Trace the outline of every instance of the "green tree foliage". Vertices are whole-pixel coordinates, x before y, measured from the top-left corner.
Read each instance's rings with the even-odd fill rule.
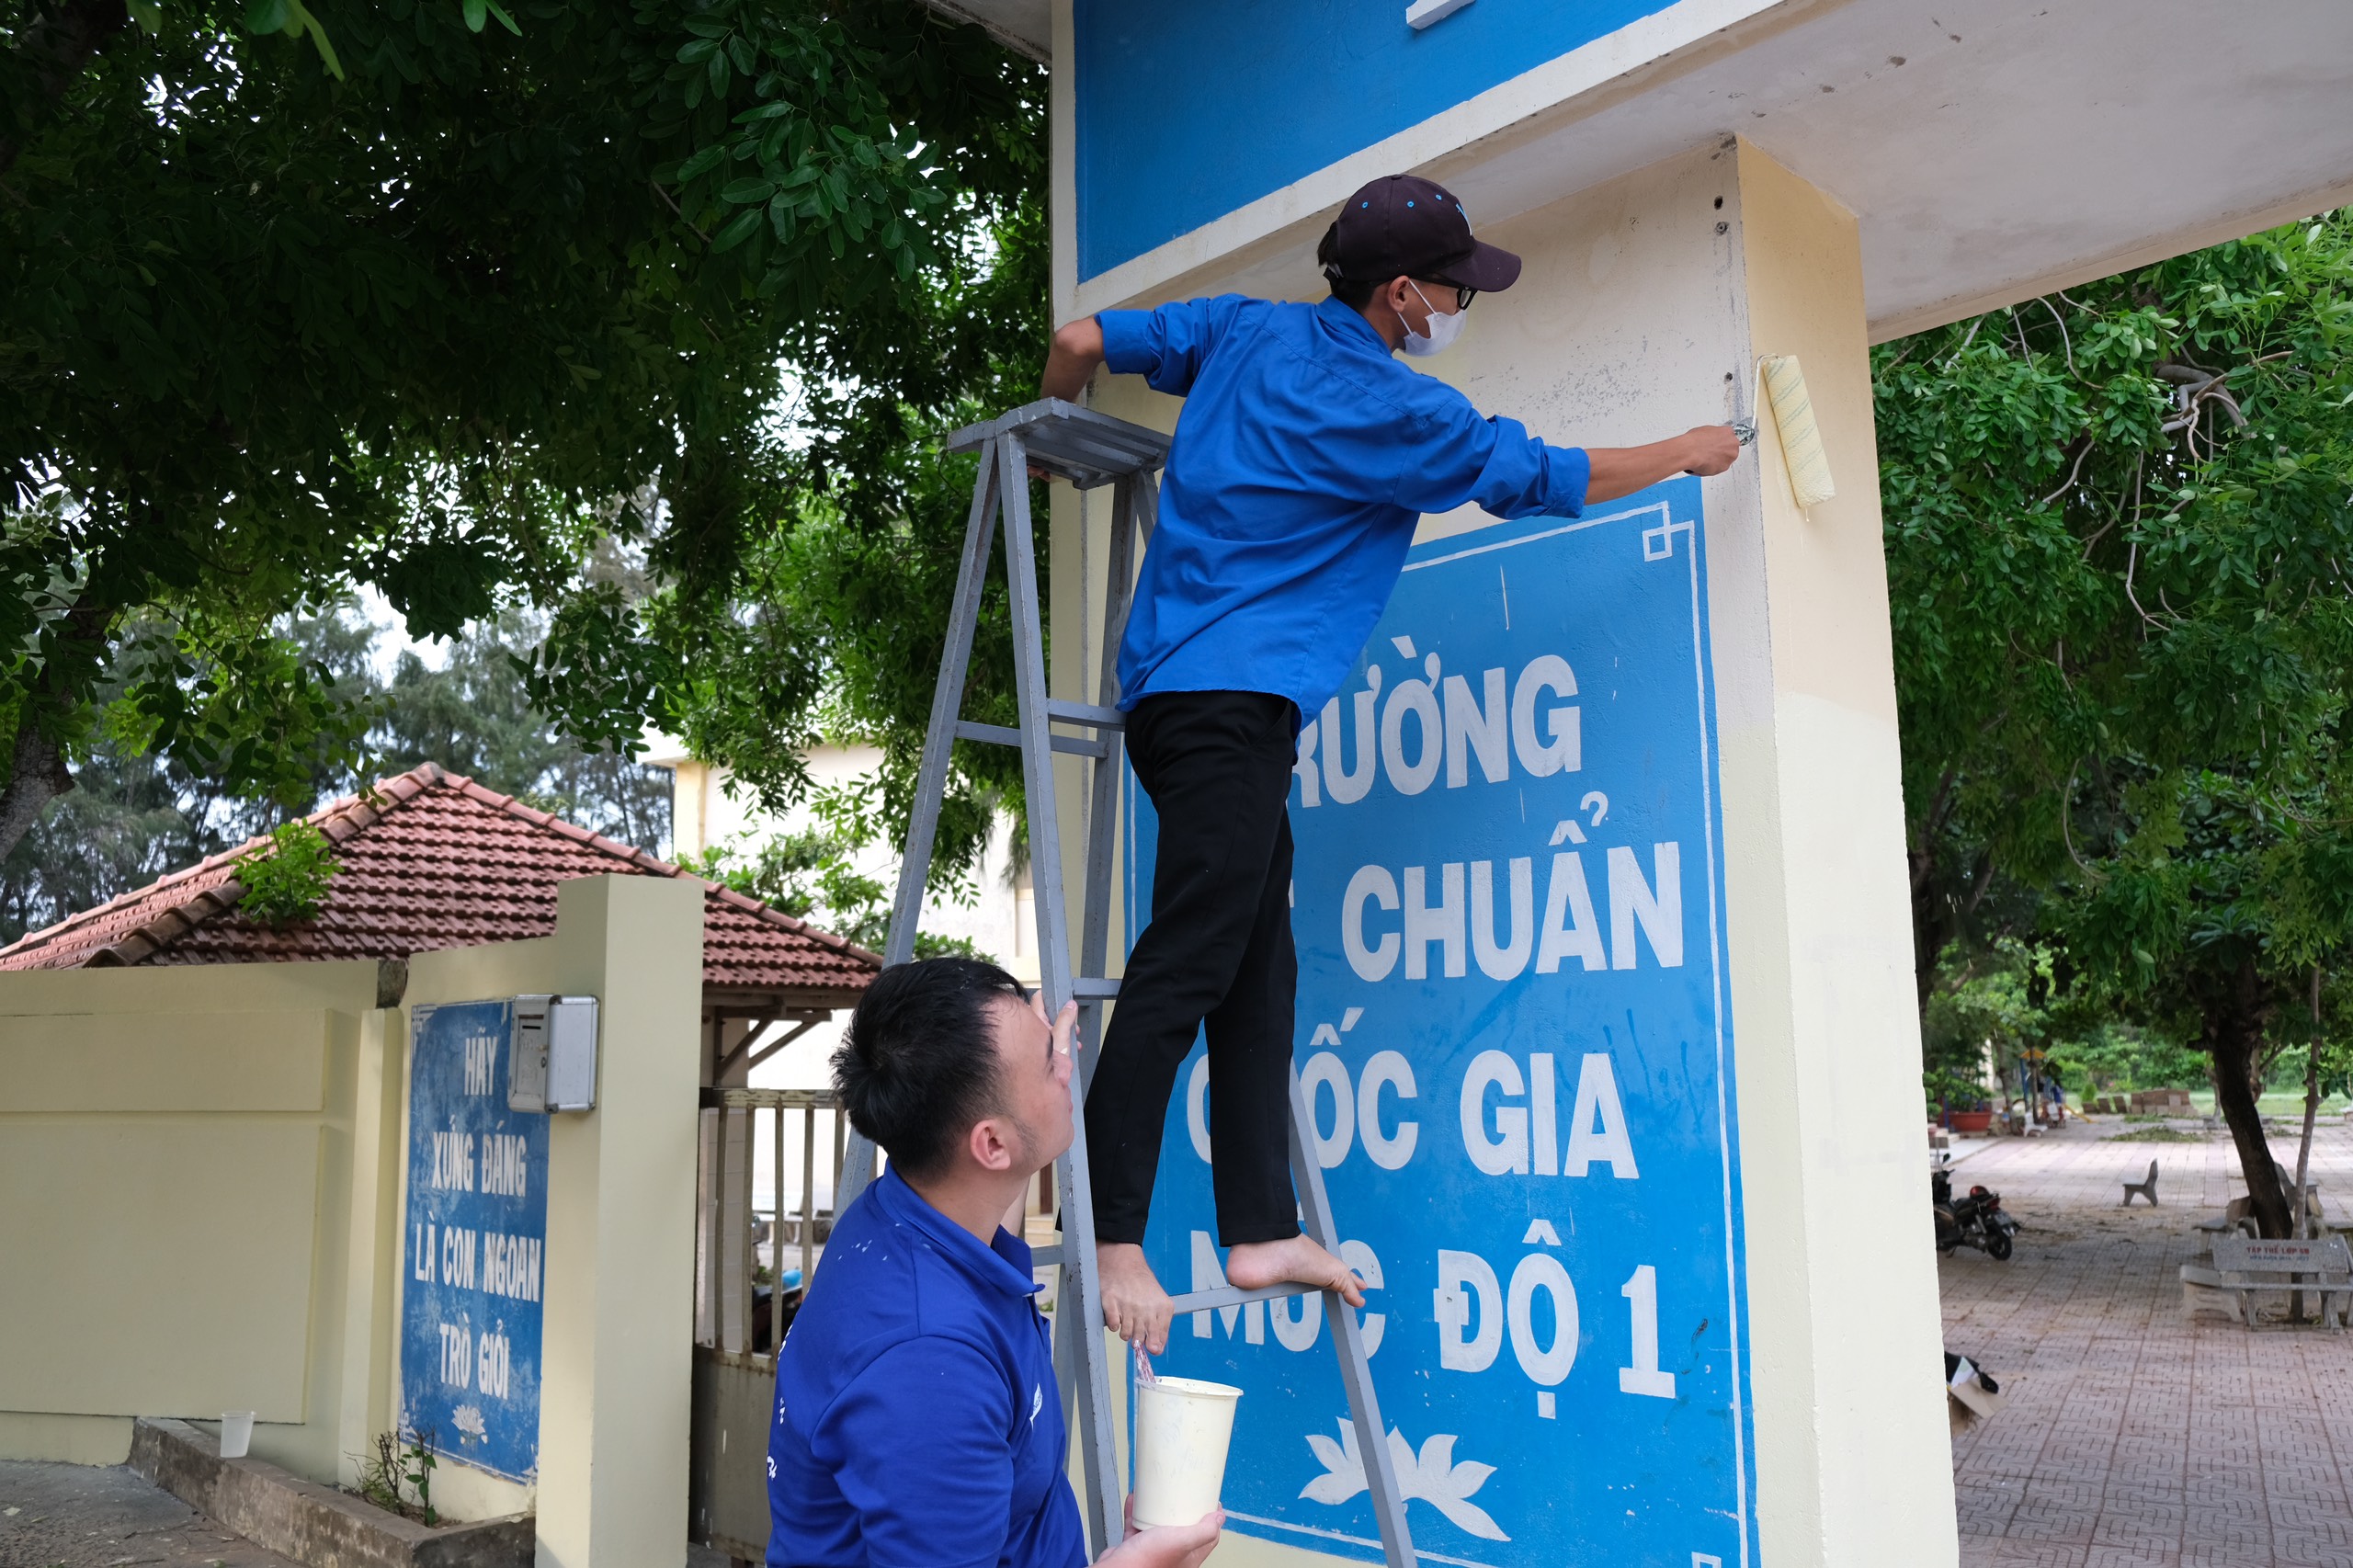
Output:
[[[636,733],[598,727],[603,716],[643,710],[702,757],[731,769],[732,786],[774,814],[802,801],[811,786],[801,757],[824,740],[862,740],[883,751],[876,775],[814,801],[830,835],[852,846],[904,837],[971,503],[975,460],[939,454],[937,435],[1033,399],[1045,321],[1047,244],[1041,215],[1026,198],[1008,207],[975,271],[952,286],[892,294],[893,317],[874,319],[871,350],[888,358],[926,343],[940,356],[929,369],[802,388],[801,443],[779,459],[779,509],[740,525],[691,572],[676,565],[642,597],[618,585],[588,586],[564,605],[532,668],[532,697],[583,743],[633,744]],[[968,885],[995,814],[1013,812],[1019,852],[1019,759],[1009,748],[959,744],[942,814],[931,881],[940,890]],[[1008,725],[1015,722],[1010,625],[999,536],[963,697],[964,717]],[[1043,486],[1034,486],[1033,509],[1043,517]]]
[[[618,6],[576,0],[307,0],[123,6],[119,0],[33,0],[0,25],[0,849],[111,735],[244,794],[303,804],[316,756],[359,757],[366,721],[277,634],[285,615],[365,582],[381,587],[419,636],[445,635],[517,601],[592,617],[597,599],[574,596],[593,541],[619,534],[687,597],[710,603],[738,583],[747,532],[791,511],[801,489],[862,491],[858,465],[907,439],[895,411],[954,403],[983,350],[940,307],[991,274],[992,233],[1035,181],[1040,71],[909,0],[651,0]],[[649,687],[548,659],[544,701],[588,742],[636,738]],[[805,399],[806,457],[787,453],[780,432],[787,362],[825,395]]]
[[[2254,1100],[2268,1057],[2288,1038],[2314,971],[2342,972],[2353,949],[2353,835],[2342,745],[2353,608],[2345,572],[2353,539],[2353,221],[2342,213],[2254,236],[1888,346],[1876,355],[1877,396],[1922,995],[1948,946],[2003,929],[2038,931],[2059,950],[2054,977],[2126,1017],[2168,1029],[2205,1049],[2264,1226],[2278,1234],[2288,1210]]]
[[[553,735],[529,706],[514,662],[540,640],[544,621],[519,611],[474,627],[432,664],[410,649],[391,662],[389,678],[379,677],[381,631],[344,604],[281,626],[283,640],[323,671],[335,700],[361,719],[361,760],[355,767],[337,751],[288,752],[306,780],[295,807],[237,797],[217,777],[191,772],[173,759],[102,734],[80,764],[81,787],[51,802],[0,865],[0,942],[42,927],[244,842],[383,776],[429,761],[611,837],[659,854],[670,832],[671,776],[620,753],[586,750]]]
[[[312,920],[328,893],[332,879],[341,871],[340,861],[324,833],[306,820],[296,819],[279,825],[264,844],[236,858],[237,875],[247,890],[238,907],[250,916],[272,926],[282,927]]]
[[[713,845],[699,855],[681,855],[677,859],[686,869],[761,900],[795,917],[813,919],[825,929],[877,952],[888,944],[891,887],[857,869],[862,843],[847,839],[824,827],[813,827],[727,845]],[[918,931],[914,954],[919,959],[955,954],[996,961],[968,937],[947,937]]]

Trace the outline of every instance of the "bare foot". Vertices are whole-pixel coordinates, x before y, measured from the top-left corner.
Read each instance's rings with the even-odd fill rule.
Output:
[[[1360,1283],[1347,1266],[1313,1240],[1302,1234],[1273,1242],[1238,1244],[1230,1249],[1224,1267],[1228,1283],[1242,1290],[1257,1289],[1283,1282],[1298,1282],[1321,1290],[1336,1289],[1351,1308],[1364,1305]]]
[[[1171,1318],[1170,1299],[1152,1272],[1140,1244],[1098,1243],[1097,1253],[1099,1282],[1106,1326],[1130,1343],[1141,1342],[1149,1354],[1165,1352]]]

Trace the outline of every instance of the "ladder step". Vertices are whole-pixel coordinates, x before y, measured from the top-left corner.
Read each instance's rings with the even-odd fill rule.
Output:
[[[949,452],[976,451],[994,437],[1009,434],[1020,439],[1028,464],[1086,489],[1161,467],[1166,458],[1170,442],[1168,435],[1051,398],[1022,406],[990,421],[960,429],[948,437],[942,447]]]
[[[960,720],[953,730],[957,738],[1018,748],[1022,744],[1021,733],[1016,728]],[[1049,737],[1051,748],[1054,751],[1100,759],[1108,756],[1108,744],[1104,741],[1052,734]]]
[[[1031,1247],[1033,1267],[1060,1267],[1064,1260],[1064,1248],[1060,1243],[1035,1246]]]
[[[1116,1000],[1122,982],[1114,978],[1076,977],[1071,982],[1073,999],[1082,1003]]]
[[[1050,719],[1053,721],[1088,725],[1098,729],[1125,730],[1127,715],[1116,708],[1050,699],[1047,704]]]
[[[1188,1293],[1171,1298],[1172,1312],[1176,1314],[1300,1296],[1324,1294],[1318,1288],[1294,1282],[1285,1282],[1277,1285],[1247,1290],[1227,1287]]]

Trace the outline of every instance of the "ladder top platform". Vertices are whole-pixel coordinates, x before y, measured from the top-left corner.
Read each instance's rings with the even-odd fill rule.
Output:
[[[1161,432],[1088,410],[1059,399],[1045,399],[1021,406],[995,419],[959,429],[947,437],[943,449],[957,453],[976,450],[999,435],[1017,436],[1029,463],[1086,491],[1165,464],[1171,438]]]

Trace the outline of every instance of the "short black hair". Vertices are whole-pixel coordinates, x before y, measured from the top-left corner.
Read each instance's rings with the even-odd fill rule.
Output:
[[[971,1126],[1003,1108],[992,1015],[999,998],[1022,999],[1024,990],[1012,975],[991,962],[962,957],[943,957],[891,966],[878,975],[855,1010],[832,1061],[835,1086],[854,1128],[881,1146],[904,1174],[923,1177],[945,1168]]]

